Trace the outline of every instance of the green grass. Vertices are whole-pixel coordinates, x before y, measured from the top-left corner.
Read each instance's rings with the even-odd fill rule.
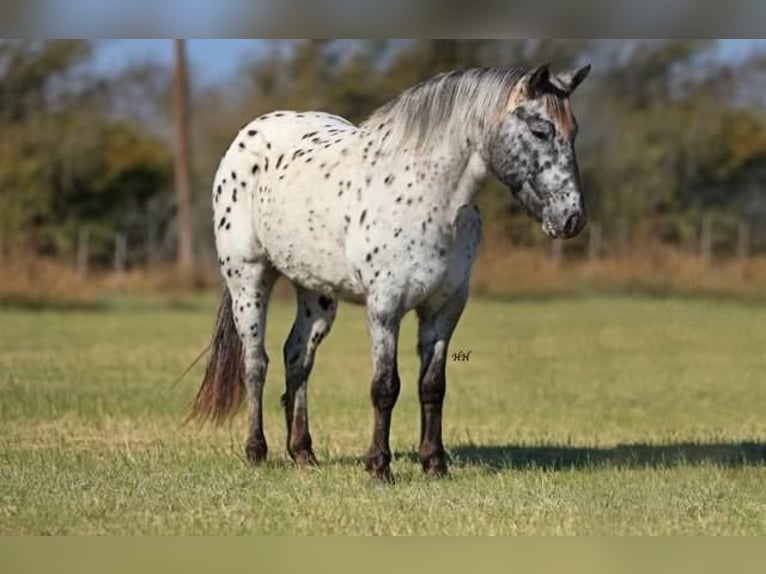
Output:
[[[175,310],[128,302],[105,311],[0,311],[0,534],[255,533],[302,534],[765,534],[766,525],[766,305],[719,301],[606,297],[503,302],[471,300],[450,349],[471,351],[470,361],[449,363],[444,437],[452,458],[452,479],[434,482],[422,476],[415,456],[418,418],[413,317],[406,318],[400,354],[402,392],[393,418],[395,486],[370,483],[360,461],[369,441],[371,418],[368,395],[369,357],[362,310],[342,305],[333,333],[321,347],[310,385],[311,429],[321,469],[297,469],[287,462],[279,397],[282,391],[281,343],[291,327],[292,303],[274,302],[269,318],[268,350],[272,358],[266,393],[266,426],[271,462],[252,469],[242,460],[243,415],[232,426],[218,429],[179,426],[200,377],[201,363],[176,387],[170,385],[207,343],[215,309],[212,299]]]

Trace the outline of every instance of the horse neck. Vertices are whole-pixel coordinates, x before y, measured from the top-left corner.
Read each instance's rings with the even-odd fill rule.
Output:
[[[384,154],[392,164],[402,166],[409,165],[413,171],[427,170],[433,176],[436,184],[429,187],[434,193],[441,194],[440,202],[449,206],[449,210],[455,215],[463,205],[470,205],[474,200],[486,181],[488,170],[484,142],[479,130],[470,129],[467,134],[453,129],[447,130],[443,137],[435,141],[436,145],[431,142],[420,150],[414,143],[403,142],[401,146],[387,149]],[[360,132],[359,146],[364,147],[368,141],[369,133]],[[432,172],[435,166],[436,173]]]
[[[444,186],[440,193],[446,194],[445,200],[454,216],[464,206],[472,204],[485,184],[488,172],[488,166],[483,153],[483,141],[474,141],[464,136],[457,143],[454,138],[445,138],[443,144],[434,149],[427,155],[432,161],[436,161],[443,171]]]
[[[483,188],[486,182],[488,171],[488,166],[481,152],[477,149],[470,149],[463,161],[463,168],[461,173],[455,184],[451,189],[449,193],[451,194],[449,206],[455,218],[462,207],[472,205],[475,201],[478,194]]]

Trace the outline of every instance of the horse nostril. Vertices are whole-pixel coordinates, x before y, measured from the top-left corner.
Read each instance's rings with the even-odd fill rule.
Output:
[[[565,234],[569,236],[574,235],[578,231],[580,222],[580,216],[576,213],[572,213],[567,219],[565,223],[564,228]]]

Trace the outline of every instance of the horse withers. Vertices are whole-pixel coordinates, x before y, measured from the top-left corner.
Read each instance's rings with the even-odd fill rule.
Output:
[[[442,74],[407,89],[356,127],[341,117],[319,112],[278,111],[261,116],[241,129],[219,164],[212,193],[217,258],[225,284],[206,371],[190,416],[222,423],[247,399],[250,413],[245,453],[256,464],[267,457],[261,403],[268,362],[264,344],[267,305],[274,281],[283,274],[295,285],[298,311],[284,347],[286,386],[283,398],[287,427],[287,451],[297,464],[316,464],[308,422],[307,384],[318,345],[331,329],[339,300],[365,303],[372,358],[371,396],[374,416],[371,444],[366,456],[366,468],[374,477],[391,481],[389,437],[391,415],[401,388],[396,359],[399,328],[403,315],[414,308],[418,316],[419,394],[421,413],[420,460],[425,472],[438,477],[447,474],[447,459],[442,440],[442,407],[446,389],[445,366],[449,341],[467,301],[470,272],[482,232],[476,199],[490,172],[506,185],[550,237],[573,237],[587,223],[574,147],[577,128],[569,97],[589,72],[589,66],[561,75],[552,75],[546,65],[528,72],[514,68],[481,68]]]

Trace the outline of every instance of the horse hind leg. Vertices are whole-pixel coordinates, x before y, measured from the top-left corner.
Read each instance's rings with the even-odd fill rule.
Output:
[[[296,318],[283,349],[286,378],[286,388],[282,401],[285,411],[287,431],[287,449],[292,459],[298,464],[316,465],[317,461],[312,448],[312,441],[309,430],[307,402],[307,383],[312,369],[317,348],[332,327],[337,309],[337,300],[300,287],[296,285],[297,305]]]
[[[244,365],[244,379],[249,409],[249,420],[248,433],[245,445],[245,453],[248,460],[256,464],[266,459],[268,449],[263,429],[262,406],[262,397],[269,360],[264,347],[267,307],[272,288],[278,276],[277,272],[268,261],[257,261],[241,260],[239,264],[230,266],[231,276],[227,276],[226,282],[231,295],[235,325],[242,344]]]

